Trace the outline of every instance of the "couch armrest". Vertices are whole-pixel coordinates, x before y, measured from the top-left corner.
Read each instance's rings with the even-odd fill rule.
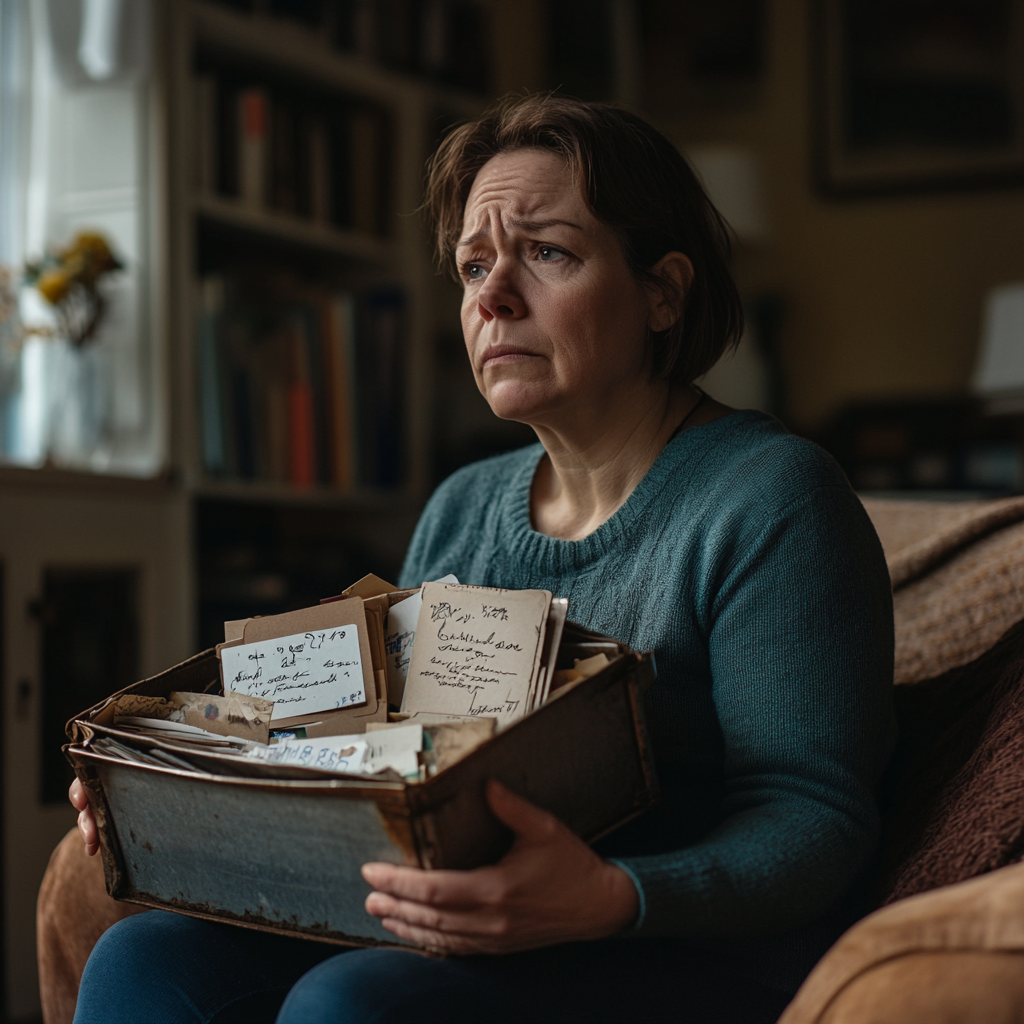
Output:
[[[817,965],[780,1019],[778,1024],[1014,1024],[1024,1018],[1024,864],[1016,864],[974,879],[902,900],[872,914],[848,930]]]
[[[95,944],[104,931],[118,921],[146,908],[115,901],[107,895],[100,856],[88,857],[77,828],[73,828],[54,850],[41,886],[37,903],[37,949],[42,1007],[45,1024],[71,1024],[76,1006],[79,985],[86,962]]]

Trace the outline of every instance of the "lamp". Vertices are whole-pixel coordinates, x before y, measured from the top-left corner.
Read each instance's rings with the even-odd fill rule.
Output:
[[[995,288],[986,296],[981,345],[972,385],[974,393],[988,400],[989,413],[1014,413],[1024,411],[1024,281]]]

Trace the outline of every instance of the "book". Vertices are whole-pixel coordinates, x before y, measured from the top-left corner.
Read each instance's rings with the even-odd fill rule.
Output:
[[[339,293],[330,297],[323,305],[324,370],[326,401],[327,438],[330,464],[330,480],[334,487],[343,492],[351,491],[354,483],[353,445],[354,441],[353,415],[354,403],[351,356],[354,327],[354,299],[351,293]]]
[[[291,102],[282,96],[273,96],[270,101],[269,150],[270,163],[269,172],[269,198],[271,207],[282,212],[294,214],[298,211],[299,174],[302,163],[300,156],[297,114]]]
[[[295,310],[291,317],[291,328],[288,334],[291,349],[292,373],[287,392],[288,409],[289,467],[289,481],[297,488],[310,488],[317,483],[316,430],[313,389],[310,377],[309,352],[303,323],[299,313]]]
[[[359,485],[386,489],[400,486],[404,477],[404,377],[405,293],[400,287],[382,286],[362,292],[302,286],[282,275],[210,274],[199,284],[196,323],[196,390],[201,424],[198,438],[203,469],[208,476],[276,481],[302,488],[321,486],[347,492]]]
[[[238,197],[240,193],[239,168],[240,123],[239,112],[239,90],[234,82],[222,77],[218,82],[216,93],[216,192],[227,197]]]
[[[216,476],[222,475],[226,468],[223,413],[221,400],[219,331],[224,299],[224,281],[219,275],[210,275],[201,282],[199,307],[197,317],[197,353],[202,456],[204,472]]]
[[[357,108],[352,111],[349,118],[351,175],[351,226],[357,231],[368,234],[377,234],[379,225],[379,171],[380,119],[375,112],[367,108]]]
[[[400,484],[403,474],[404,405],[403,400],[403,334],[404,292],[397,288],[377,288],[365,295],[362,318],[363,336],[358,349],[360,409],[360,474],[362,482],[372,487],[392,488]]]
[[[218,189],[217,147],[218,133],[218,80],[213,74],[201,74],[196,77],[194,84],[195,124],[194,147],[194,185],[199,195],[213,195]]]
[[[329,127],[325,116],[319,112],[307,112],[304,122],[304,131],[306,136],[305,149],[308,161],[308,213],[316,223],[328,224],[333,218],[331,147]]]
[[[267,139],[268,123],[268,100],[266,91],[261,88],[251,87],[242,90],[238,95],[239,139],[238,177],[240,199],[247,205],[259,208],[265,206],[267,201],[268,155]]]

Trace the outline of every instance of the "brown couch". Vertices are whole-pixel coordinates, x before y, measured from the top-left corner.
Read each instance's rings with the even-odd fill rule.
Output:
[[[885,548],[893,583],[897,631],[896,702],[901,728],[900,746],[884,787],[882,849],[869,887],[876,911],[849,930],[819,963],[779,1021],[787,1024],[1024,1024],[1024,862],[1024,696],[1024,498],[972,503],[865,502]],[[87,859],[75,831],[55,849],[40,892],[37,917],[40,978],[45,1024],[71,1022],[81,972],[92,946],[108,926],[139,909],[110,899],[104,892],[99,858]]]

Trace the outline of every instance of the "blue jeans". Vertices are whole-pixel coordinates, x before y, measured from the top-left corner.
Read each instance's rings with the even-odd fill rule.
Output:
[[[155,910],[122,920],[103,935],[86,964],[74,1024],[270,1024],[417,1024],[478,1022],[671,1021],[675,1024],[772,1024],[791,997],[747,980],[718,962],[687,954],[673,943],[628,940],[566,945],[506,956],[433,959],[405,951],[376,949],[340,950],[337,946],[268,934]]]

